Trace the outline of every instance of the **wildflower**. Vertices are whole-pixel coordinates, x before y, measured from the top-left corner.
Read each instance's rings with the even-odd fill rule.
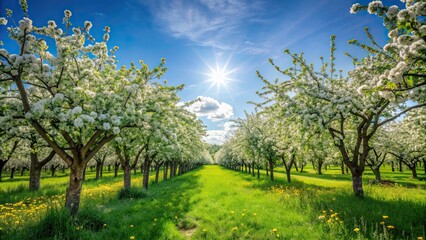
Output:
[[[242,214],[241,215],[241,216],[245,216],[245,213],[244,213]]]
[[[204,229],[203,228],[203,232],[206,232],[208,230]]]
[[[107,228],[107,224],[103,224],[104,229],[106,226]]]
[[[394,229],[395,227],[393,225],[389,225],[388,224],[387,229],[391,230],[389,229]]]
[[[155,217],[154,221],[156,222],[157,220]]]
[[[20,222],[19,221],[15,221],[15,224],[19,224]]]
[[[277,228],[273,228],[272,231],[273,232],[277,232]]]
[[[383,225],[386,223],[383,221],[381,221],[380,224]]]
[[[253,213],[253,216],[257,216],[257,213]]]
[[[388,219],[390,217],[385,215],[384,214],[383,219]]]
[[[425,239],[421,236],[417,237],[417,240],[423,240]]]
[[[356,229],[355,227],[353,231],[357,233],[361,230],[360,229],[356,227]]]
[[[135,226],[132,224],[131,223],[130,228],[133,228]]]
[[[279,234],[275,234],[277,235],[275,236],[279,238],[281,236]]]
[[[132,236],[131,235],[130,240],[134,240],[135,238],[136,237]]]
[[[238,229],[238,227],[234,227],[233,226],[232,231],[237,231]]]
[[[234,214],[234,211],[229,212],[232,214]]]

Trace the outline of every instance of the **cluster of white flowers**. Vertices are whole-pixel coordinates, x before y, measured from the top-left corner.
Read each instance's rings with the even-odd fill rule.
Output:
[[[392,5],[394,6],[389,7],[388,12],[387,10],[386,16],[388,19],[392,19],[396,17],[399,11],[398,7],[396,5]]]
[[[383,5],[381,1],[373,1],[368,4],[368,12],[371,14],[376,14],[379,8],[383,8]]]
[[[355,5],[354,3],[350,9],[350,13],[352,14],[355,14],[360,10],[361,6],[361,4],[357,3],[355,3]]]
[[[23,17],[23,19],[19,21],[19,29],[22,33],[26,32],[27,33],[31,32],[33,28],[32,21],[31,19],[25,17],[24,19]]]
[[[0,25],[7,25],[7,21],[8,22],[6,18],[0,17]]]

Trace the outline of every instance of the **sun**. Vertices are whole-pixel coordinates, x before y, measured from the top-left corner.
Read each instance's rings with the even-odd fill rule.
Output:
[[[226,69],[211,69],[209,73],[206,73],[206,74],[209,78],[207,81],[211,83],[214,86],[220,87],[222,86],[226,86],[228,82],[228,81],[232,80],[229,76],[229,72],[226,72]]]
[[[223,87],[226,91],[229,87],[229,84],[234,81],[236,80],[232,78],[232,74],[237,70],[236,68],[230,69],[228,67],[230,60],[230,58],[223,64],[222,65],[218,57],[216,57],[214,65],[206,64],[207,68],[207,72],[203,73],[207,78],[205,82],[210,84],[209,89],[216,87],[217,90],[223,89]]]

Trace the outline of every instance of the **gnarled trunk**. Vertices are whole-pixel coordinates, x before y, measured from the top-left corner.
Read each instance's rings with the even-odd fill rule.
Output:
[[[12,167],[11,170],[10,175],[10,179],[13,179],[16,171],[16,167]]]
[[[114,177],[117,177],[118,175],[118,174],[120,163],[115,163],[114,166]]]
[[[169,164],[167,163],[165,163],[164,168],[163,176],[163,180],[167,180],[168,172]]]
[[[144,163],[144,167],[143,180],[143,188],[147,189],[148,191],[149,183],[149,179],[150,169],[151,161],[150,161],[146,159]]]
[[[413,167],[410,167],[410,169],[412,172],[412,177],[415,179],[418,177],[417,174],[416,164],[415,163]]]
[[[65,207],[70,211],[71,215],[75,216],[77,213],[79,208],[80,200],[80,196],[82,188],[82,182],[83,184],[85,166],[83,162],[84,161],[80,161],[74,160],[74,162],[72,166],[70,166],[70,177],[67,189],[66,190],[66,200]]]
[[[131,168],[128,162],[127,163],[122,165],[123,171],[123,176],[124,184],[123,186],[126,190],[126,188],[130,188],[131,186]]]
[[[96,175],[95,179],[98,180],[100,179],[101,171],[102,163],[98,161],[96,163]]]
[[[356,196],[361,197],[365,196],[364,195],[363,187],[362,182],[362,173],[353,172],[352,175],[352,184],[353,190]]]
[[[371,169],[373,172],[375,176],[375,181],[377,182],[381,182],[382,178],[381,180],[381,175],[380,168],[375,168],[371,167]]]

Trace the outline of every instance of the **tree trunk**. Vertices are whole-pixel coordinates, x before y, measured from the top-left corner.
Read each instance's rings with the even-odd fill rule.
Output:
[[[27,167],[23,166],[21,168],[20,176],[23,176],[25,172],[26,168]]]
[[[294,163],[295,169],[298,173],[299,172],[298,165],[296,162]]]
[[[356,196],[361,197],[365,196],[364,195],[364,193],[362,183],[362,173],[357,173],[356,170],[352,170],[351,168],[352,174],[352,182],[353,190]]]
[[[244,164],[245,168],[245,172],[249,171],[248,170],[248,168],[247,164]]]
[[[345,166],[346,174],[349,174],[349,169],[350,168],[346,167]]]
[[[112,172],[111,171],[111,164],[108,164],[108,173]]]
[[[13,179],[16,171],[16,167],[13,167],[11,168],[10,179]]]
[[[103,174],[104,166],[104,162],[101,162],[100,173],[99,177],[102,178]]]
[[[56,170],[57,166],[55,166],[52,164],[50,169],[51,171],[51,177],[54,177],[55,175]],[[84,176],[83,177],[84,179]]]
[[[412,177],[415,179],[417,179],[418,175],[417,177],[417,172],[416,165],[415,163],[413,167],[410,167],[410,169],[412,172]]]
[[[379,183],[380,183],[382,179],[381,180],[381,175],[380,168],[375,168],[371,167],[371,169],[373,172],[375,176],[375,181]]]
[[[253,161],[252,166],[252,175],[254,178],[255,174],[255,165]]]
[[[146,160],[144,164],[143,182],[143,187],[148,190],[149,183],[149,179],[150,167],[151,162]]]
[[[131,187],[131,168],[129,163],[127,161],[123,166],[122,164],[123,172],[124,182],[124,186],[122,186],[126,189]]]
[[[402,172],[403,172],[402,160],[399,160],[399,171]]]
[[[169,164],[167,163],[165,163],[164,168],[163,176],[163,180],[167,180],[168,170],[168,168]]]
[[[100,176],[101,166],[102,166],[100,162],[96,162],[96,175],[95,179],[98,180],[99,180]]]
[[[7,161],[0,160],[0,183],[2,180],[2,175],[4,167],[7,162]]]
[[[258,165],[257,168],[257,178],[260,179],[260,165]]]
[[[156,175],[155,176],[155,183],[158,183],[159,179],[159,176],[160,166],[155,166]]]
[[[248,164],[248,171],[249,169],[248,173],[251,174],[251,164]]]
[[[391,165],[392,172],[395,172],[394,162],[392,160]]]
[[[266,176],[269,176],[269,170],[267,162],[265,165],[266,172]]]
[[[302,164],[300,168],[300,173],[303,173],[304,167],[306,165]]]
[[[273,161],[271,160],[267,161],[269,162],[270,176],[270,180],[273,181],[274,181],[274,170]]]
[[[171,163],[170,164],[170,173],[169,178],[171,179],[173,176],[173,170],[174,166],[173,168],[174,164],[173,162]]]
[[[322,175],[322,169],[323,161],[319,161],[318,164],[317,171],[319,175]]]
[[[80,202],[80,196],[82,188],[83,178],[85,167],[83,161],[81,161],[73,160],[76,162],[71,166],[70,167],[70,173],[69,177],[70,177],[67,189],[66,190],[66,200],[65,207],[68,209],[72,216],[76,215],[78,211]]]
[[[31,190],[35,191],[39,190],[40,186],[41,168],[35,167],[31,167],[30,172],[29,190]]]
[[[115,163],[114,168],[114,177],[117,177],[118,175],[118,174],[120,163]]]
[[[426,175],[426,159],[421,160],[423,161],[423,164],[424,172]]]
[[[344,174],[345,174],[344,168],[344,166],[345,168],[344,163],[342,159],[341,166],[341,173]]]

